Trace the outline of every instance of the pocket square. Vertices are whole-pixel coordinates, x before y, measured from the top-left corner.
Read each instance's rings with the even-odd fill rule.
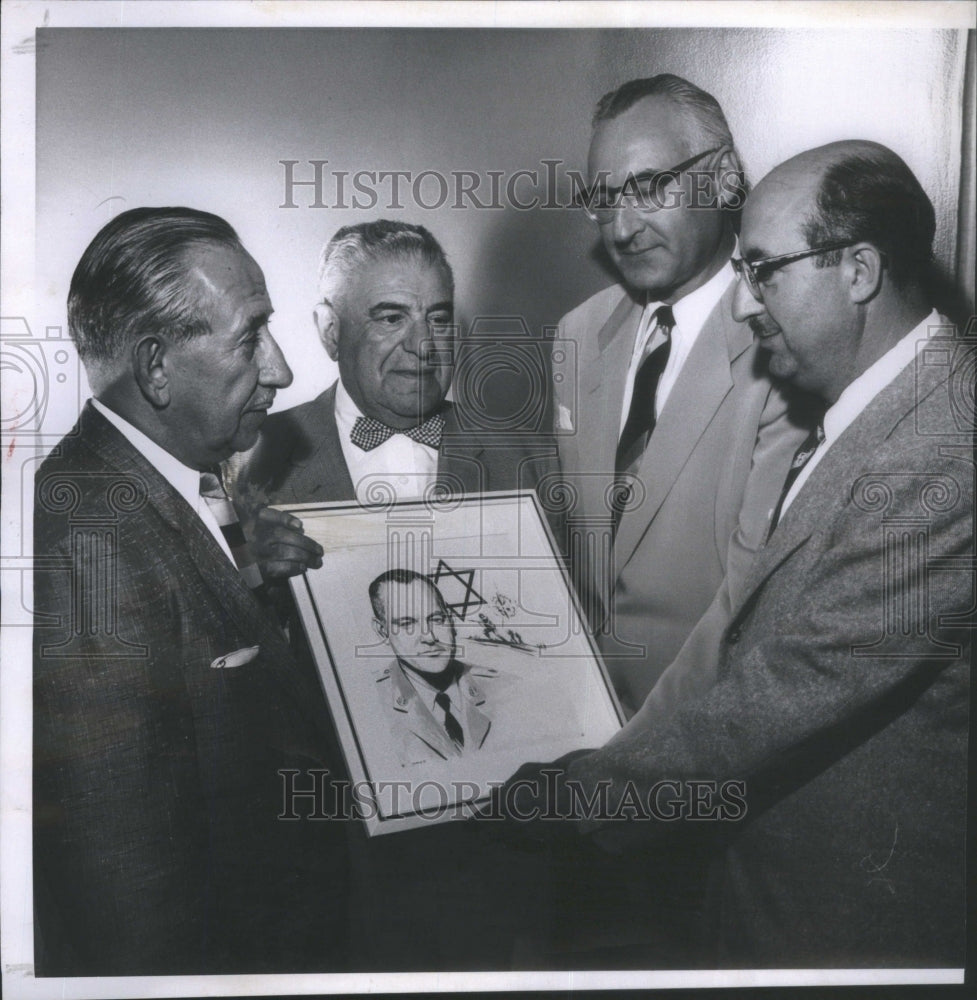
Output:
[[[210,665],[212,669],[225,669],[238,667],[247,664],[256,658],[260,651],[260,646],[256,646],[248,647],[237,650],[219,657],[213,661]]]

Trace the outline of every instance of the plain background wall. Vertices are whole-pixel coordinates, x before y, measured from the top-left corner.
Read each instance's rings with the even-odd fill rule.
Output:
[[[37,58],[37,323],[65,326],[64,302],[73,266],[92,236],[114,213],[137,205],[188,204],[226,216],[263,268],[277,312],[271,325],[296,375],[293,387],[279,394],[278,409],[311,398],[336,376],[312,329],[317,257],[322,245],[340,226],[382,216],[425,224],[442,241],[455,268],[459,321],[485,316],[521,316],[534,338],[580,301],[613,280],[597,252],[597,231],[578,210],[422,208],[406,195],[403,210],[312,209],[310,188],[296,188],[294,209],[284,209],[284,159],[298,160],[295,179],[312,179],[311,159],[328,159],[327,172],[360,170],[540,172],[544,158],[584,169],[593,107],[600,95],[631,77],[674,71],[712,92],[723,105],[752,181],[800,150],[835,139],[861,137],[889,144],[907,161],[933,199],[938,214],[938,259],[951,272],[956,242],[966,31],[937,30],[715,29],[639,30],[496,30],[342,29],[216,30],[165,29],[41,30]],[[486,387],[492,392],[522,392],[519,380],[506,377]],[[425,186],[424,199],[434,201],[436,188]]]

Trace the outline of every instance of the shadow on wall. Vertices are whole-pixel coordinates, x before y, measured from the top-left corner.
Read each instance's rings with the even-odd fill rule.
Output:
[[[588,220],[575,209],[538,208],[531,211],[509,211],[499,214],[475,252],[479,279],[458,353],[454,385],[456,394],[463,396],[490,420],[510,429],[549,431],[552,407],[550,365],[550,353],[560,318],[583,301],[616,280],[614,269]]]
[[[929,277],[929,288],[931,300],[938,312],[949,319],[959,330],[964,330],[973,314],[973,306],[968,297],[967,291],[944,265],[937,263],[933,268]]]

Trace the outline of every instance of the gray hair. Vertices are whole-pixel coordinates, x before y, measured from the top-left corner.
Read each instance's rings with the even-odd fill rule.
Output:
[[[423,226],[382,219],[340,228],[324,248],[320,256],[318,274],[319,300],[335,306],[351,276],[368,262],[414,257],[444,270],[453,292],[453,274],[443,249],[433,235]]]
[[[644,98],[653,96],[666,97],[673,101],[697,138],[701,139],[708,146],[734,145],[732,134],[720,104],[712,95],[690,82],[673,74],[665,73],[650,77],[631,80],[604,95],[597,103],[592,121],[593,127],[606,120],[618,117]]]
[[[174,338],[185,340],[211,332],[209,322],[201,313],[196,288],[187,281],[189,250],[200,245],[216,244],[244,250],[235,231],[224,219],[212,214],[184,207],[137,208],[121,213],[101,229],[83,253],[71,280],[67,304],[69,331],[86,366],[97,368],[120,358],[143,332],[165,330]]]

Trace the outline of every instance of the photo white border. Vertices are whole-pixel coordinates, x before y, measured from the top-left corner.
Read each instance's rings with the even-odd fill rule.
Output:
[[[973,28],[976,5],[970,0],[875,0],[771,2],[704,0],[697,2],[418,2],[290,2],[286,0],[180,0],[128,3],[109,0],[4,0],[0,25],[0,131],[3,143],[0,164],[0,287],[4,317],[34,317],[34,33],[37,27],[340,27],[344,26],[585,28],[694,27],[873,28]],[[30,748],[31,744],[30,625],[23,609],[3,600],[5,624],[0,639],[0,837],[0,957],[4,994],[10,998],[200,996],[526,989],[540,990],[872,985],[963,983],[963,970],[792,970],[672,972],[443,973],[197,977],[149,977],[108,979],[32,979]],[[16,477],[2,477],[2,570],[29,576],[24,554],[32,551],[29,524],[22,534],[22,498]]]

